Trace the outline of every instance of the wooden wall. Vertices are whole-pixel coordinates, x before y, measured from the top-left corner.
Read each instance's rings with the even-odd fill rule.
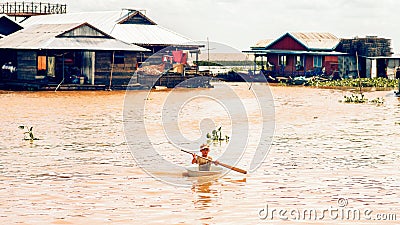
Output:
[[[17,76],[19,80],[35,80],[35,76],[37,75],[37,53],[34,51],[18,51],[17,54]]]
[[[291,37],[289,36],[285,36],[279,40],[274,44],[268,47],[267,49],[270,50],[274,49],[279,50],[295,50],[300,51],[307,50],[306,48],[297,41]]]
[[[331,74],[336,71],[338,71],[338,56],[325,56],[324,59],[324,64],[323,64],[326,70],[326,74],[330,75]]]
[[[303,63],[304,70],[298,71],[296,71],[296,55],[286,55],[286,60],[285,73],[290,73],[301,74],[307,71],[313,70],[315,69],[314,64],[314,56],[312,55],[304,55],[304,65]],[[331,74],[335,71],[339,70],[338,65],[338,56],[322,56],[322,66],[326,68],[325,69],[327,74]],[[277,72],[281,72],[281,68],[279,64],[279,54],[269,54],[268,57],[268,61],[274,65],[275,65],[275,69]]]
[[[104,37],[104,34],[103,34],[96,30],[91,27],[87,26],[81,26],[72,30],[72,31],[67,32],[62,35],[64,37]]]
[[[112,78],[112,85],[125,85],[129,84],[129,82],[136,69],[137,60],[136,53],[132,52],[125,52],[124,55],[125,56],[123,64],[114,64]],[[95,57],[95,84],[103,84],[107,85],[110,83],[110,79],[112,60],[112,52],[96,52]]]
[[[305,60],[305,64],[304,67],[305,71],[313,70],[314,68],[314,59],[312,55],[306,55],[305,58],[306,56]]]

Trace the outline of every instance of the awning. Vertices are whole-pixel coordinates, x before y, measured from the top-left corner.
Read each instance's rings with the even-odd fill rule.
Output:
[[[245,50],[247,51],[243,51],[243,53],[250,54],[259,55],[259,56],[271,54],[293,55],[330,55],[335,56],[344,55],[348,55],[349,54],[340,52],[332,51],[304,51],[284,50]]]

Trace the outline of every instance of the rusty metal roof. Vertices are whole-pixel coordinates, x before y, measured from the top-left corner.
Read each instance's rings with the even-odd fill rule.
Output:
[[[251,47],[253,49],[265,48],[267,46],[275,40],[272,39],[263,39],[265,40],[261,40],[256,43],[255,46]]]
[[[61,35],[79,27],[86,26],[92,29],[96,30],[96,28],[87,23],[74,23],[72,24],[41,24],[33,25],[10,35],[0,39],[0,48],[5,49],[28,49],[32,50],[41,49],[64,49],[87,50],[110,50],[133,51],[148,51],[148,50],[139,46],[126,43],[115,39],[105,34],[101,36],[84,36],[80,35],[75,37],[73,36],[65,37]]]
[[[254,47],[251,47],[251,49],[262,49],[262,48],[266,49],[274,44],[278,42],[285,37],[288,36],[296,40],[308,50],[317,51],[325,51],[334,50],[340,42],[340,39],[334,35],[330,33],[324,32],[326,33],[312,32],[307,33],[303,32],[290,32],[286,33],[277,39],[272,41],[270,39],[264,40],[259,41]]]
[[[334,35],[330,33],[325,32],[325,33],[312,32],[308,33],[298,32],[290,32],[288,34],[297,40],[309,49],[312,50],[332,50],[337,47],[340,41],[341,40]]]
[[[193,40],[182,35],[176,33],[154,23],[152,25],[134,24],[120,24],[132,15],[132,12],[128,11],[107,11],[105,12],[90,12],[72,13],[52,15],[35,16],[28,19],[21,24],[25,27],[28,27],[35,24],[54,24],[77,23],[82,23],[87,22],[117,39],[121,40],[128,43],[141,44],[166,45],[180,45],[188,43],[193,43]]]

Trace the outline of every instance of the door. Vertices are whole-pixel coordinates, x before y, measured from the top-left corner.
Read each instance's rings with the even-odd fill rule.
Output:
[[[86,76],[89,84],[94,85],[95,75],[95,56],[95,52],[92,52],[86,51],[84,52],[83,53],[83,63],[82,67],[83,71],[83,75]]]

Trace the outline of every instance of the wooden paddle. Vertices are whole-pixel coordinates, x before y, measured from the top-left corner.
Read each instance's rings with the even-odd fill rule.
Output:
[[[190,154],[194,155],[193,154],[197,157],[210,161],[215,164],[220,165],[224,167],[240,173],[247,174],[247,171],[236,167],[231,166],[227,164],[219,162],[219,161],[217,162],[212,160],[198,155],[194,153],[189,152],[185,150],[181,149],[181,151],[186,153]]]

